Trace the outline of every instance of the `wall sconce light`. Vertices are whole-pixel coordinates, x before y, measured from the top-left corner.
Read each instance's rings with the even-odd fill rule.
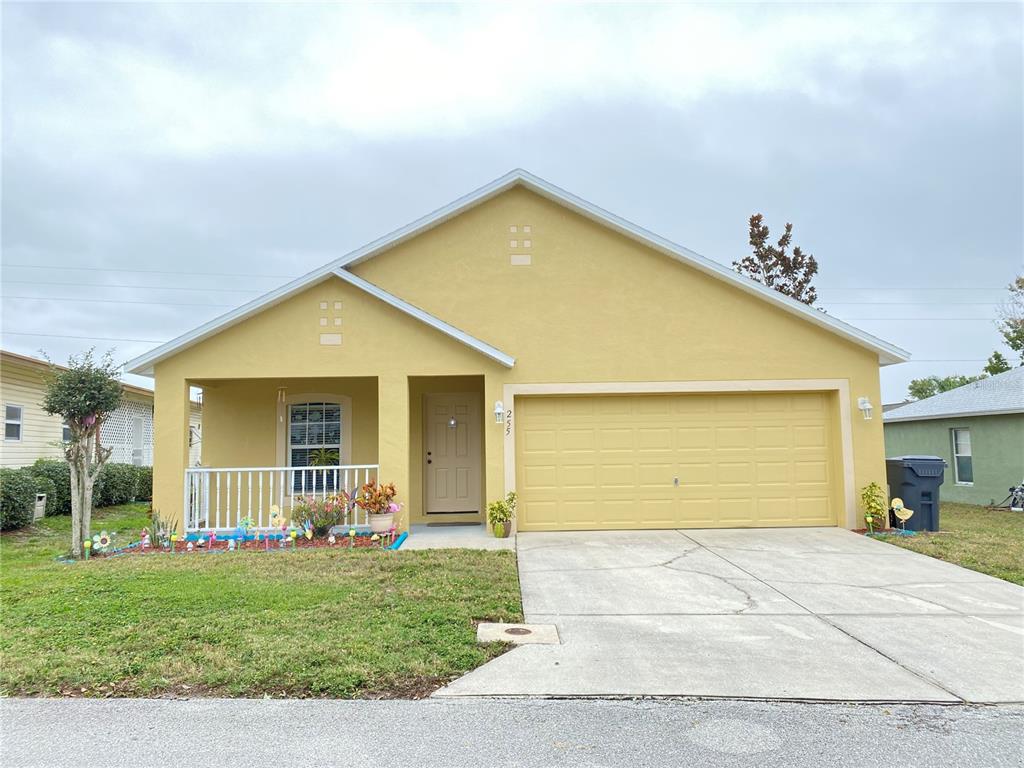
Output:
[[[451,429],[456,429],[457,427],[457,421],[455,417],[454,416],[449,419],[448,423],[448,427]]]
[[[868,397],[858,397],[857,406],[862,413],[864,420],[871,420],[872,418],[873,407]]]
[[[503,402],[499,400],[495,402],[493,413],[495,418],[495,423],[499,424],[504,423],[505,419],[504,408]]]

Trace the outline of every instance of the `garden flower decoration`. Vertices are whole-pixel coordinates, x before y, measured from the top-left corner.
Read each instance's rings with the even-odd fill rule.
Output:
[[[92,547],[95,551],[102,552],[106,551],[111,546],[112,540],[112,536],[105,531],[102,532],[93,536],[92,541]]]

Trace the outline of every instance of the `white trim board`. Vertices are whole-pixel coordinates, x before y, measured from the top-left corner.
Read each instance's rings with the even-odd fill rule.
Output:
[[[560,383],[542,384],[505,384],[503,388],[503,401],[506,413],[511,412],[511,427],[506,429],[503,439],[505,493],[516,490],[516,447],[515,443],[516,423],[516,396],[544,395],[553,396],[588,394],[715,394],[753,392],[805,392],[812,391],[835,392],[838,399],[841,455],[846,528],[856,528],[857,515],[853,450],[851,401],[848,381],[844,379],[807,379],[803,380],[734,380],[712,381],[633,382]]]
[[[992,416],[1024,414],[1019,407],[999,410],[991,410],[969,411],[920,415],[901,416],[897,415],[883,414],[883,424],[921,421],[954,420],[964,418],[987,416]]]
[[[391,306],[490,358],[508,368],[512,368],[515,363],[515,358],[415,306],[344,269],[337,269],[334,273],[337,277],[377,298]]]
[[[745,277],[727,267],[625,220],[522,169],[516,169],[425,216],[202,325],[128,362],[125,367],[128,372],[152,376],[154,364],[212,335],[325,279],[337,270],[354,265],[390,249],[516,186],[522,186],[581,215],[769,302],[877,353],[881,366],[910,360],[909,353],[900,348]]]

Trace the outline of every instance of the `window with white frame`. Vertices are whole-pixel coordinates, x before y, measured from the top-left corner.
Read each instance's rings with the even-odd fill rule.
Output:
[[[340,464],[340,457],[342,453],[342,408],[339,402],[310,402],[289,405],[287,454],[289,467],[308,467]],[[296,472],[293,476],[293,491],[334,490],[336,479],[335,473],[325,473],[312,470],[308,472]]]
[[[5,421],[4,440],[19,441],[22,439],[22,430],[23,410],[22,406],[14,405],[5,405],[4,411]]]
[[[954,479],[957,484],[973,484],[973,463],[970,430],[966,428],[951,429],[952,436],[954,467]]]

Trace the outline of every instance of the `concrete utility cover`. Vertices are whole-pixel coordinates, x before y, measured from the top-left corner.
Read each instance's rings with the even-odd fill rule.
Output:
[[[477,630],[477,640],[482,643],[491,642],[507,642],[519,645],[530,644],[559,644],[559,637],[556,627],[552,624],[517,624],[495,623],[480,623]]]
[[[858,701],[1024,702],[1024,588],[969,570],[835,528],[529,533],[518,535],[518,559],[527,627],[554,625],[560,645],[533,644],[514,649],[438,691],[435,696],[679,696]],[[516,642],[511,635],[494,638]]]

